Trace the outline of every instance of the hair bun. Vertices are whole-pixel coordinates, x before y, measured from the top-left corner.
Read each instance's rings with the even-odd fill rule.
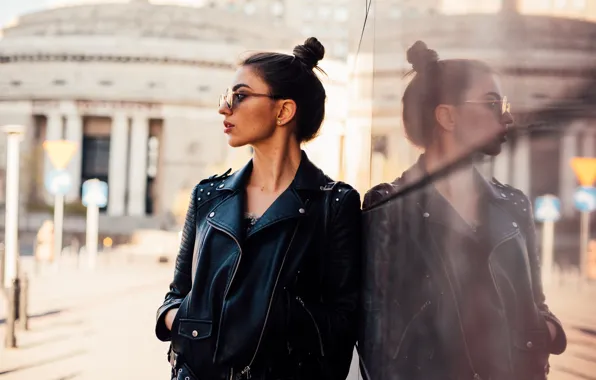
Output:
[[[293,54],[299,59],[312,69],[316,67],[319,61],[323,59],[325,54],[325,49],[323,45],[315,37],[311,37],[306,40],[304,44],[296,46],[293,50]]]
[[[428,48],[426,44],[422,41],[416,41],[407,51],[407,61],[411,64],[414,71],[419,72],[423,71],[430,63],[438,62],[439,58],[437,52],[433,50]]]

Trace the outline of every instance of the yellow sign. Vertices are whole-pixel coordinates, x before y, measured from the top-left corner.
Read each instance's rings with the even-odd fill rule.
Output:
[[[47,140],[49,141],[44,141],[43,146],[49,158],[53,165],[57,169],[64,169],[73,156],[77,149],[77,145],[75,142],[66,140]]]
[[[596,178],[596,158],[582,157],[574,157],[571,161],[571,165],[581,186],[592,186]]]

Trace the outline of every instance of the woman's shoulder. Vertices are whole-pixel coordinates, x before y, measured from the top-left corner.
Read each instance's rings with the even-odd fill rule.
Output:
[[[381,183],[373,187],[365,193],[363,207],[365,209],[372,207],[381,203],[389,199],[396,194],[399,190],[399,184],[395,182],[389,183]]]
[[[326,185],[321,187],[321,188],[331,199],[332,208],[338,210],[343,207],[357,208],[359,211],[361,207],[359,192],[351,185],[342,181],[335,181],[326,176],[328,181]]]
[[[221,190],[225,185],[225,181],[231,176],[232,170],[228,169],[225,173],[221,174],[215,174],[200,180],[194,187],[192,193],[193,200],[199,204],[199,205],[208,201],[216,198],[217,195],[222,194],[216,190]]]

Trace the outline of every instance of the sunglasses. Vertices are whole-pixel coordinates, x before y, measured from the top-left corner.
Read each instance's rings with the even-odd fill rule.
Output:
[[[219,102],[219,107],[225,104],[228,109],[232,110],[235,104],[241,103],[245,98],[250,97],[266,97],[272,99],[279,99],[279,97],[267,94],[249,93],[242,93],[236,92],[228,88],[224,94],[220,95]]]
[[[506,113],[511,113],[511,105],[508,100],[506,96],[503,96],[503,98],[499,100],[474,100],[464,101],[464,103],[475,104],[483,104],[493,111],[497,117],[501,117]]]

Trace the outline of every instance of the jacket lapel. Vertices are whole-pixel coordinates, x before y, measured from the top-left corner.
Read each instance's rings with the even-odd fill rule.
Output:
[[[276,223],[286,220],[303,217],[306,215],[306,210],[305,205],[301,198],[293,187],[292,185],[279,196],[265,213],[259,219],[246,237],[249,238],[260,231]]]
[[[327,184],[328,180],[321,170],[316,167],[308,158],[303,150],[300,165],[291,184],[273,203],[261,217],[247,236],[247,238],[279,222],[286,220],[303,218],[308,215],[306,204],[312,197],[323,193],[322,188]],[[230,193],[207,215],[209,223],[231,235],[238,243],[245,235],[244,227],[245,193],[244,188],[252,171],[253,165],[252,159],[245,167],[228,177],[224,182],[217,186],[216,191],[222,191]]]

